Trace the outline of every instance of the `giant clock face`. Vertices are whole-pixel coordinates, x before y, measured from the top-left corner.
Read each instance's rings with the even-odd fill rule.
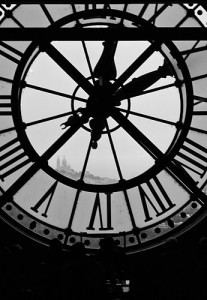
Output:
[[[205,215],[206,197],[207,161],[206,82],[206,41],[168,41],[157,39],[156,35],[153,40],[119,40],[111,36],[102,40],[83,40],[81,36],[74,41],[69,38],[63,41],[49,40],[43,38],[29,41],[0,41],[0,171],[1,217],[10,224],[34,239],[46,244],[53,238],[58,238],[66,248],[70,248],[76,241],[82,241],[90,251],[99,249],[99,241],[105,236],[111,235],[119,246],[123,247],[128,254],[162,243],[168,236],[181,234],[199,221]],[[50,27],[54,30],[62,27],[83,29],[131,28],[135,29],[146,28],[146,32],[156,27],[204,27],[207,21],[205,8],[196,4],[177,4],[63,5],[1,5],[1,27]]]

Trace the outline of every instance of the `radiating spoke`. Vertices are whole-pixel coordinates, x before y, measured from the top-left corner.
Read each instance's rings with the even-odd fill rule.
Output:
[[[183,55],[187,54],[186,55],[184,58],[184,60],[188,60],[187,59],[190,55],[192,53],[199,51],[206,50],[206,46],[202,47],[200,47],[196,48],[196,47],[199,43],[200,42],[199,40],[195,42],[192,48],[187,50],[188,51],[183,50],[185,51],[181,51],[182,56]]]
[[[85,175],[86,170],[89,158],[92,146],[92,139],[90,139],[89,145],[87,151],[84,163],[81,174],[81,176],[80,180],[83,180]]]
[[[145,90],[136,95],[137,96],[139,96],[147,94],[156,92],[166,89],[173,87],[176,87],[176,83],[171,83],[173,84],[169,84],[161,86],[158,87]],[[179,83],[182,84],[182,82]]]
[[[58,138],[56,142],[51,146],[46,151],[42,156],[41,158],[44,160],[49,160],[64,144],[76,133],[85,122],[87,118],[88,117],[84,114],[83,116],[76,118],[76,122],[64,132],[64,134]]]
[[[177,126],[175,125],[178,123],[174,122],[167,120],[151,116],[135,112],[126,110],[127,109],[118,108],[120,111],[128,113],[139,117],[148,119],[162,123],[174,126]]]
[[[203,134],[207,134],[207,131],[205,130],[194,127],[190,127],[189,130]]]
[[[27,123],[25,123],[26,127],[27,127],[39,124],[53,120],[58,119],[63,117],[68,116],[74,113],[72,112],[66,112],[68,113],[64,113],[56,115],[46,118],[41,119]]]
[[[110,132],[109,127],[107,121],[106,123],[106,127],[108,136],[114,158],[117,169],[119,176],[119,177],[121,181],[124,180],[121,169],[117,154],[115,148]],[[123,190],[124,198],[126,202],[126,204],[128,211],[131,222],[133,229],[136,229],[137,227],[132,210],[128,195],[126,190],[124,188]],[[139,237],[137,234],[137,238],[139,239]]]
[[[111,147],[115,162],[119,176],[120,180],[123,180],[123,178],[121,170],[120,165],[117,154],[115,148],[111,135],[108,124],[107,120],[106,122],[106,128],[109,140]]]
[[[79,198],[81,191],[81,189],[79,188],[76,193],[76,194],[73,205],[68,224],[67,231],[70,231],[71,229],[75,214],[77,205],[78,203]],[[81,174],[80,181],[83,181],[85,174],[89,158],[91,150],[92,146],[91,148],[92,143],[92,139],[90,139],[89,145],[87,151],[83,166]],[[65,241],[67,241],[68,236],[66,234],[66,238]]]
[[[83,76],[81,72],[70,63],[68,59],[63,55],[51,44],[45,44],[44,47],[44,51],[52,58],[54,62],[56,62],[58,66],[70,76],[88,95],[92,94],[94,89],[93,85],[88,81],[88,79]]]
[[[37,90],[47,93],[54,95],[56,95],[62,97],[76,100],[82,102],[86,103],[88,101],[85,99],[80,97],[74,96],[64,93],[49,89],[45,88],[39,86],[26,83],[25,86],[26,87]]]
[[[136,142],[144,148],[147,153],[151,155],[154,159],[164,158],[164,155],[159,148],[156,147],[140,130],[131,122],[120,112],[119,113],[118,109],[114,109],[111,113],[111,117],[131,136]]]
[[[82,44],[84,51],[86,59],[89,69],[92,80],[94,85],[95,85],[95,81],[92,67],[90,59],[86,45],[85,41],[82,40]]]
[[[11,127],[9,128],[8,128],[0,130],[0,135],[3,134],[4,134],[11,131],[16,130],[16,127]]]
[[[201,74],[203,75],[194,76],[196,77],[191,77],[191,80],[194,81],[205,79],[207,76],[207,74]]]

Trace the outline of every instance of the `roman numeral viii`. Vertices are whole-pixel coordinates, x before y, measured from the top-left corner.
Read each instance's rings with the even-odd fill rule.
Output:
[[[179,153],[178,153],[176,157],[176,161],[178,162],[184,167],[198,175],[201,176],[203,175],[207,168],[207,152],[206,148],[194,141],[188,138],[187,138]]]

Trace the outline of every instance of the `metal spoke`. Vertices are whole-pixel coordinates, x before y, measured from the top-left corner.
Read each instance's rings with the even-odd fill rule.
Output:
[[[12,127],[8,128],[0,130],[0,134],[4,134],[11,131],[16,130],[16,127]]]
[[[87,166],[90,154],[92,145],[92,139],[90,139],[89,145],[87,151],[83,167],[81,174],[81,176],[80,180],[84,180],[83,179],[85,175],[85,173]]]
[[[82,42],[81,40],[84,51],[86,59],[89,69],[93,83],[95,86],[95,81],[93,71],[91,64],[90,58],[88,53],[85,41],[82,40]]]
[[[207,74],[201,74],[203,75],[196,76],[191,78],[192,81],[203,79],[207,77]]]
[[[127,109],[117,108],[121,111],[124,112],[140,117],[148,119],[159,122],[174,126],[176,126],[176,123],[171,121],[155,117],[139,113],[131,111],[125,110]]]
[[[37,90],[51,94],[66,98],[72,99],[82,102],[86,103],[87,101],[88,100],[80,97],[74,96],[64,93],[49,89],[45,88],[39,86],[26,83],[25,86],[26,87]]]
[[[189,130],[203,134],[207,134],[207,131],[205,130],[194,127],[190,127]]]
[[[131,136],[139,145],[143,147],[143,149],[155,159],[162,158],[164,158],[164,155],[159,148],[156,147],[140,130],[131,122],[120,112],[119,113],[118,109],[114,109],[111,113],[111,117]]]
[[[107,121],[106,122],[106,126],[107,132],[109,139],[112,151],[115,161],[117,169],[120,179],[120,180],[124,180],[123,177],[122,173],[118,159],[117,155],[112,138],[110,132],[109,127]],[[127,207],[131,222],[133,229],[137,229],[136,223],[134,217],[130,203],[128,195],[126,190],[124,188],[123,192]],[[139,237],[137,234],[137,238],[139,241]]]
[[[76,209],[78,202],[81,190],[80,188],[79,188],[76,193],[76,194],[72,209],[70,216],[70,218],[68,223],[66,235],[65,240],[66,244],[67,243],[68,235],[68,233],[71,229],[73,221],[75,215]],[[85,173],[87,166],[90,154],[92,141],[90,138],[90,140],[86,155],[82,170],[81,174],[80,181],[83,181],[83,179],[85,175]]]
[[[112,151],[116,165],[119,176],[120,179],[123,180],[123,178],[119,162],[117,154],[115,148],[111,135],[108,124],[107,120],[106,123],[106,127],[108,136]]]
[[[32,126],[35,125],[46,122],[60,118],[73,114],[73,112],[66,112],[68,113],[64,113],[52,116],[47,118],[41,119],[27,123],[25,123],[26,127]]]
[[[181,51],[182,56],[183,55],[187,54],[186,55],[184,58],[184,60],[188,60],[187,59],[190,55],[192,53],[199,52],[207,49],[206,46],[197,48],[196,47],[199,43],[200,41],[199,40],[195,42],[192,48],[187,50]]]

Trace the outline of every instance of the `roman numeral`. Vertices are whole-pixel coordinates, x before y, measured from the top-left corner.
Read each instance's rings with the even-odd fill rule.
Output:
[[[97,4],[85,4],[84,6],[84,10],[95,9],[97,8]]]
[[[4,43],[5,42],[0,41],[0,55],[1,55],[15,63],[18,64],[23,54],[23,53],[8,44]]]
[[[57,187],[58,181],[56,181],[47,191],[36,204],[35,206],[31,207],[31,208],[34,212],[38,213],[40,207],[47,201],[48,201],[44,212],[42,214],[46,219],[48,215],[47,214],[49,208],[53,197],[56,189]]]
[[[11,96],[9,95],[0,95],[0,115],[5,115],[3,116],[10,115],[11,115]]]
[[[99,4],[85,4],[84,6],[86,7],[83,9],[87,10],[92,9],[96,9],[101,8],[97,5]],[[104,4],[102,8],[105,9],[111,9],[110,4]]]
[[[187,138],[184,144],[181,149],[182,152],[178,153],[176,159],[182,166],[199,175],[201,177],[206,170],[207,166],[207,149],[194,141],[188,138]]]
[[[173,208],[176,204],[173,204],[164,188],[161,183],[157,177],[155,177],[148,182],[144,185],[142,186],[138,186],[138,188],[145,216],[145,222],[152,220],[152,214],[153,210],[156,214],[156,216],[159,216],[165,213],[169,210]]]
[[[111,194],[107,194],[106,197],[106,212],[104,215],[103,213],[100,196],[98,192],[96,195],[96,196],[92,212],[89,224],[90,225],[86,228],[89,230],[95,230],[94,224],[96,216],[98,215],[100,223],[100,227],[99,230],[113,230],[113,228],[111,222]],[[105,223],[105,227],[104,225]]]
[[[30,161],[27,157],[22,148],[17,138],[16,138],[0,147],[0,176],[1,180],[5,180],[3,179],[8,176],[22,168],[23,166],[27,165]],[[22,159],[26,158],[26,160]]]

